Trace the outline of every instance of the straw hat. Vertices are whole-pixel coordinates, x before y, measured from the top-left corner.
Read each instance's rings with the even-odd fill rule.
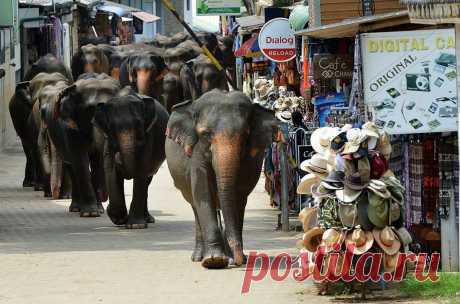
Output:
[[[327,166],[327,160],[320,154],[316,154],[311,157],[311,159],[304,161],[300,164],[300,169],[307,172],[314,174],[320,177],[325,177],[328,175]]]
[[[283,122],[287,123],[291,121],[292,115],[292,113],[288,111],[281,111],[283,112],[278,112],[275,114],[276,118]]]
[[[347,248],[351,245],[353,245],[354,249],[353,254],[356,255],[360,255],[368,251],[372,246],[374,242],[374,238],[372,232],[362,230],[360,226],[357,226],[353,231],[353,232],[348,233],[348,234],[345,240],[345,244]]]
[[[339,231],[335,229],[331,228],[324,231],[322,238],[321,245],[322,250],[324,250],[324,253],[328,253],[335,250],[340,248],[342,244],[345,239],[345,233]]]
[[[321,154],[326,155],[326,154],[330,148],[330,140],[331,136],[336,133],[338,128],[327,127],[323,127],[317,129],[312,133],[310,141],[313,148],[316,152]]]
[[[299,219],[302,224],[304,232],[306,232],[317,225],[317,207],[313,208],[305,207],[299,214]]]
[[[303,240],[304,247],[309,251],[312,252],[316,252],[317,249],[321,243],[322,237],[324,230],[318,227],[315,227],[311,229],[304,233]]]
[[[311,193],[311,191],[312,185],[316,184],[320,182],[320,178],[316,175],[310,173],[310,174],[305,175],[301,180],[297,188],[297,194],[310,195]]]
[[[388,272],[391,273],[396,271],[398,262],[399,252],[398,253],[391,255],[384,253],[383,256],[383,266],[384,272]]]
[[[389,227],[388,226],[382,229],[376,229],[376,228],[372,231],[374,238],[380,247],[385,253],[389,255],[393,255],[399,252],[399,250],[401,247],[401,243],[394,231]]]

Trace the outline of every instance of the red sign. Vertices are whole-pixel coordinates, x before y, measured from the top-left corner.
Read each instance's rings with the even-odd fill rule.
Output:
[[[284,62],[292,60],[296,56],[295,38],[294,34],[289,25],[288,19],[284,18],[275,18],[266,23],[261,30],[258,37],[259,46],[263,54],[269,59],[276,62]]]

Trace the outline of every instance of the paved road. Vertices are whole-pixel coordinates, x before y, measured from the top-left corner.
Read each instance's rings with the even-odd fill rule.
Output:
[[[274,283],[269,278],[252,287],[250,294],[242,296],[240,292],[244,274],[243,268],[214,271],[203,269],[200,265],[189,261],[194,238],[194,224],[192,211],[173,186],[166,164],[160,171],[150,186],[149,208],[158,221],[145,230],[129,231],[112,225],[106,216],[94,219],[83,219],[74,214],[67,213],[68,200],[55,201],[42,198],[42,193],[20,188],[24,159],[20,153],[0,154],[0,303],[31,303],[35,304],[72,303],[215,303],[297,303],[305,300],[305,295],[299,294],[305,287],[290,280],[284,283]],[[266,195],[259,186],[251,196],[246,218],[245,243],[246,251],[253,249],[266,251],[271,254],[286,251],[295,253],[294,233],[275,232],[276,213],[268,207]],[[127,201],[131,193],[131,183],[126,182]]]

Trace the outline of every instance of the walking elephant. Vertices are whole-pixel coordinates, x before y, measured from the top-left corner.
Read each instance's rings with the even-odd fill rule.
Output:
[[[108,54],[108,50],[106,47],[92,44],[88,44],[81,47],[79,51],[73,56],[71,65],[73,78],[78,79],[82,74],[87,73],[101,73],[110,74],[110,68],[109,59],[106,54]]]
[[[147,228],[148,223],[154,223],[154,218],[149,214],[147,206],[148,187],[152,179],[165,159],[164,147],[165,143],[165,133],[169,115],[159,102],[150,97],[138,94],[125,87],[120,95],[106,103],[102,103],[97,106],[94,122],[96,126],[104,132],[106,139],[104,154],[104,166],[109,193],[109,205],[107,209],[107,213],[114,224],[123,225],[130,229],[137,228]],[[124,192],[124,179],[134,179],[133,194],[129,214],[126,207]]]
[[[196,244],[192,256],[192,261],[200,261],[205,268],[223,268],[228,266],[230,256],[236,265],[242,265],[244,261],[242,232],[243,228],[244,213],[248,196],[259,180],[265,150],[272,142],[277,129],[277,122],[272,112],[252,103],[243,93],[237,91],[226,93],[219,90],[212,90],[195,101],[179,104],[174,107],[168,124],[166,146],[167,163],[175,185],[191,205],[195,215],[196,235]],[[216,211],[219,207],[222,211],[225,224],[224,236],[219,228]]]
[[[72,200],[69,210],[71,212],[80,212],[80,217],[97,217],[104,211],[101,202],[106,200],[105,180],[103,169],[103,156],[104,136],[92,123],[97,104],[106,102],[116,96],[121,89],[118,82],[105,74],[97,74],[89,73],[81,75],[79,80],[62,90],[58,95],[56,103],[52,106],[42,109],[42,117],[46,123],[49,135],[63,159],[70,169],[72,185]]]

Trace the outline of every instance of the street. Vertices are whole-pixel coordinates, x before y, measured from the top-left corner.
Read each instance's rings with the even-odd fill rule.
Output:
[[[43,198],[41,192],[34,192],[31,188],[23,189],[21,185],[23,176],[24,160],[22,153],[0,154],[0,259],[2,275],[0,281],[0,303],[130,303],[211,303],[215,302],[230,303],[296,303],[311,300],[312,296],[298,294],[306,286],[291,279],[278,284],[269,278],[251,286],[250,294],[240,295],[244,274],[244,268],[237,268],[221,270],[206,270],[198,263],[191,263],[190,257],[194,241],[194,223],[192,210],[174,187],[165,163],[149,187],[149,209],[157,221],[145,230],[128,230],[114,226],[105,214],[99,218],[79,218],[78,213],[72,214],[67,212],[69,200],[54,201]],[[245,222],[245,251],[258,250],[273,254],[286,251],[295,254],[295,232],[285,233],[275,231],[277,213],[268,206],[267,196],[263,191],[263,184],[259,184],[249,199]],[[131,183],[125,182],[127,201],[131,200]]]

